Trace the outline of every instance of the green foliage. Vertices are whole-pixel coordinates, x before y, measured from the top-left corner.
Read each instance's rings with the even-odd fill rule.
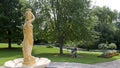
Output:
[[[0,23],[1,21],[0,26],[1,27],[0,32],[3,34],[0,34],[1,38],[2,36],[2,41],[0,42],[4,41],[2,42],[8,42],[9,44],[9,48],[11,48],[11,42],[17,42],[22,39],[22,33],[21,29],[18,28],[19,25],[20,27],[22,23],[21,22],[23,18],[24,15],[22,15],[23,13],[22,12],[23,8],[21,7],[25,6],[24,7],[26,6],[22,4],[24,3],[20,1],[26,1],[24,0],[1,0],[0,3]]]
[[[115,43],[109,43],[111,44],[103,43],[102,43],[98,45],[98,48],[103,49],[105,49],[105,51],[104,51],[102,55],[98,56],[100,57],[111,58],[111,57],[119,55],[119,54],[116,50],[112,50],[117,48],[117,47]],[[106,50],[107,49],[113,49],[111,50]]]
[[[111,44],[104,43],[102,43],[98,45],[98,48],[101,49],[116,49],[117,47],[115,43],[109,43]]]
[[[101,49],[107,49],[108,48],[108,44],[104,43],[102,43],[98,45],[98,48]]]
[[[70,41],[78,41],[78,42],[82,40],[87,41],[89,41],[89,43],[92,43],[97,40],[95,39],[98,38],[98,34],[94,29],[95,25],[96,27],[97,18],[96,16],[92,16],[90,12],[91,11],[90,6],[90,0],[50,0],[46,1],[42,0],[40,0],[33,2],[34,5],[32,6],[34,9],[36,13],[36,17],[37,16],[34,30],[35,32],[35,40],[40,39],[40,38],[45,39],[51,42],[58,43],[60,44],[60,52],[62,52],[62,48],[64,45],[66,43]]]
[[[92,14],[98,17],[98,21],[97,22],[98,24],[95,29],[96,29],[96,31],[100,33],[99,43],[108,41],[111,42],[116,42],[114,40],[114,36],[115,32],[117,29],[114,24],[116,20],[118,15],[117,16],[117,11],[112,11],[110,8],[106,7],[98,7],[98,6],[94,8],[93,7]]]
[[[53,46],[52,45],[48,45],[45,47],[49,48],[53,48]]]
[[[110,43],[108,47],[110,49],[116,49],[117,47],[115,43]]]
[[[119,40],[120,40],[119,36],[120,38],[119,32],[120,34],[120,13],[114,10],[114,11],[107,7],[100,7],[96,6],[92,8],[91,7],[91,0],[26,0],[1,0],[0,3],[0,24],[1,30],[0,28],[1,35],[0,33],[1,38],[0,39],[1,40],[0,42],[8,42],[7,38],[8,39],[10,44],[10,41],[15,42],[21,42],[22,40],[22,25],[24,22],[24,13],[26,8],[28,7],[32,8],[34,15],[35,13],[36,19],[34,24],[33,22],[34,28],[34,40],[36,41],[40,39],[43,39],[48,41],[49,42],[56,43],[60,44],[57,46],[61,46],[61,50],[65,43],[68,43],[72,41],[74,44],[75,45],[71,44],[70,46],[74,46],[79,45],[78,43],[80,42],[80,45],[84,45],[84,47],[89,49],[89,47],[92,47],[99,44],[100,43],[108,41],[109,42],[114,42],[117,46],[118,47],[120,43]],[[14,40],[13,38],[14,36]],[[81,42],[82,40],[82,44]]]
[[[68,47],[76,47],[79,43],[78,42],[74,42],[70,41],[66,43],[65,46]]]

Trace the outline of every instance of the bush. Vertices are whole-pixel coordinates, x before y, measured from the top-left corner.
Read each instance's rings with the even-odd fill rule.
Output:
[[[52,45],[48,45],[47,48],[53,48],[53,46]]]
[[[117,47],[115,43],[110,43],[108,47],[110,49],[116,49]]]
[[[98,56],[100,57],[111,58],[111,57],[119,55],[119,54],[116,50],[112,50],[117,48],[117,47],[115,43],[110,43],[108,46],[106,43],[102,43],[98,45],[98,48],[101,49],[113,49],[111,50],[105,50],[102,55]]]
[[[108,47],[109,46],[105,43],[102,43],[98,45],[98,48],[101,49],[107,49]]]

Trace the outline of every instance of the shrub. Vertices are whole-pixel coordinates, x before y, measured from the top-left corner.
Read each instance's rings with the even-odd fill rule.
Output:
[[[98,45],[98,48],[101,49],[107,49],[108,47],[109,46],[105,43],[102,43]]]
[[[53,46],[52,45],[48,45],[47,48],[53,48]]]
[[[110,49],[116,49],[117,47],[115,43],[110,43],[108,47]]]
[[[117,48],[117,47],[115,43],[110,43],[108,46],[106,43],[102,43],[98,45],[98,48],[101,49],[113,49],[111,50],[105,50],[102,55],[98,56],[100,57],[111,58],[111,57],[119,55],[119,54],[116,50],[112,50]]]

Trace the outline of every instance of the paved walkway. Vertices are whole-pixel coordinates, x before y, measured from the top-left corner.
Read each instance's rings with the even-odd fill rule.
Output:
[[[55,63],[51,63],[49,66],[49,67],[46,68],[106,68],[104,67],[93,65],[85,64],[77,63],[73,63],[61,62],[53,62]]]
[[[62,62],[53,62],[47,67],[45,68],[120,68],[120,60],[114,60],[116,61],[102,63],[92,64],[93,65],[87,64],[76,63]],[[5,68],[1,66],[0,66],[0,68]]]
[[[120,59],[118,60],[117,60],[110,62],[100,63],[94,64],[98,66],[102,66],[106,68],[120,68]]]
[[[120,60],[114,60],[116,61],[102,63],[92,64],[93,65],[87,64],[76,63],[72,63],[60,62],[55,62],[50,64],[48,68],[120,68]]]

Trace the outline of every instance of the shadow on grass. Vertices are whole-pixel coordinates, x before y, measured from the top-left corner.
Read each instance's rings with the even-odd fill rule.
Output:
[[[58,57],[70,57],[70,54],[67,53],[67,54],[60,55],[59,53],[41,53],[39,54],[34,54],[35,56],[40,57],[51,57],[49,58]]]
[[[20,55],[22,55],[22,48],[18,47],[15,47],[11,48],[0,48],[0,57],[4,58],[8,57],[12,57]]]

